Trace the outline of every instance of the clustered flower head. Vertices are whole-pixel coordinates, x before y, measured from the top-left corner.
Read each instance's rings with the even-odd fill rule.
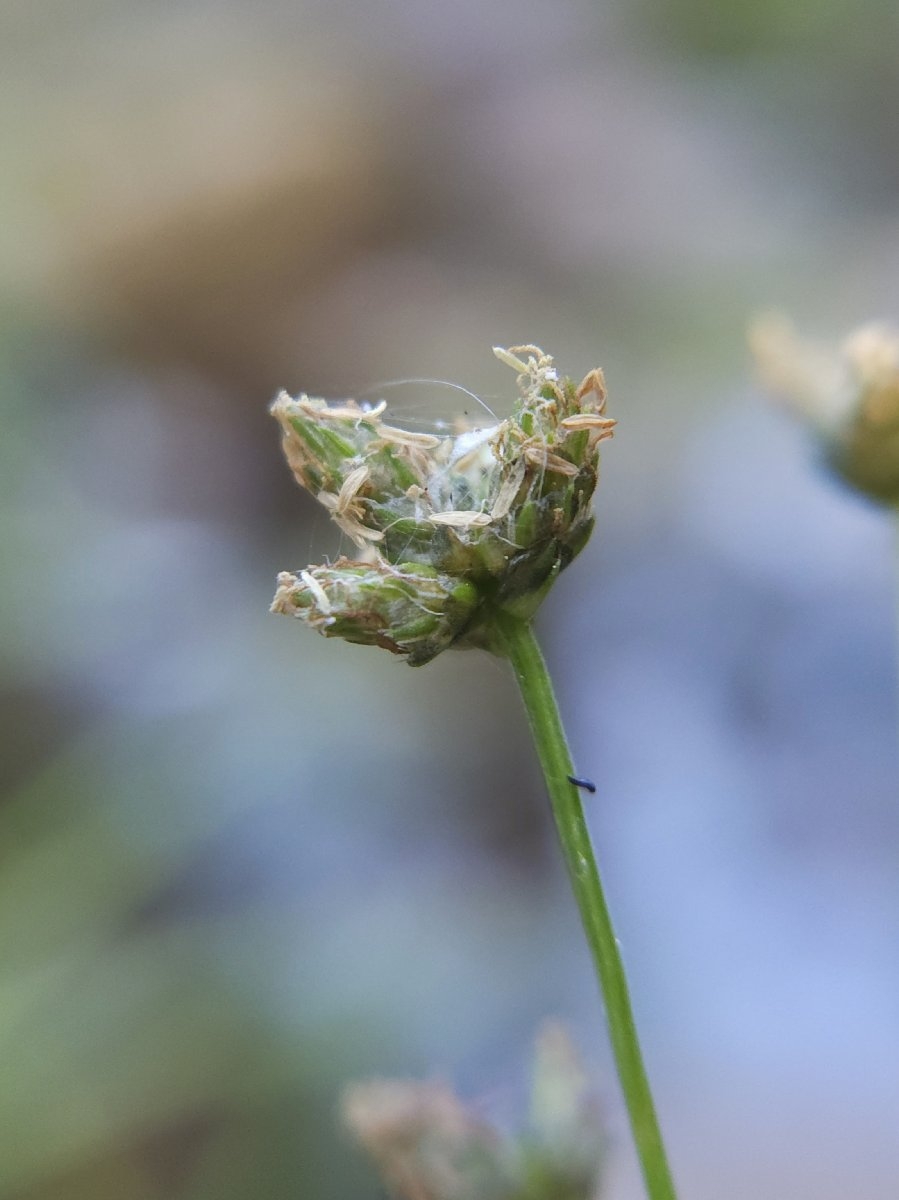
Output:
[[[449,436],[409,431],[384,421],[385,402],[372,406],[279,394],[271,410],[281,426],[285,456],[298,482],[315,496],[358,550],[356,558],[280,574],[272,611],[297,616],[322,634],[386,648],[413,665],[423,665],[449,646],[489,645],[490,614],[500,608],[530,618],[558,574],[584,546],[593,527],[592,498],[597,481],[600,443],[612,435],[615,421],[605,415],[606,392],[602,372],[594,368],[579,385],[559,376],[550,356],[531,345],[493,351],[518,377],[519,398],[510,417],[484,429],[467,428]]]
[[[605,1154],[606,1141],[601,1111],[576,1051],[563,1027],[552,1022],[543,1028],[538,1038],[528,1121],[519,1133],[502,1133],[444,1084],[404,1080],[374,1080],[352,1084],[345,1092],[342,1105],[343,1123],[375,1162],[389,1193],[402,1200],[596,1200]]]
[[[787,319],[773,314],[758,321],[751,331],[750,341],[763,383],[811,425],[820,438],[829,464],[849,484],[882,503],[899,504],[899,331],[882,324],[869,324],[855,331],[837,347],[801,339]]]

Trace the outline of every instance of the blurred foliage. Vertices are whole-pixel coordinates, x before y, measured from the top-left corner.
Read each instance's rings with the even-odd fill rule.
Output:
[[[701,55],[741,58],[763,54],[798,57],[836,54],[876,48],[885,29],[896,23],[896,8],[886,0],[862,0],[861,4],[846,0],[761,0],[757,3],[739,0],[716,4],[709,0],[664,0],[646,11],[650,20],[675,42]]]

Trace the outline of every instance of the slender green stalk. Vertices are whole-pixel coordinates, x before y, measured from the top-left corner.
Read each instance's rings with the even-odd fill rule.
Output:
[[[580,792],[567,778],[575,773],[548,672],[530,623],[500,612],[494,619],[499,645],[514,667],[546,782],[565,859],[600,984],[613,1051],[647,1192],[651,1200],[677,1200],[639,1045],[623,964],[600,880],[583,811]]]

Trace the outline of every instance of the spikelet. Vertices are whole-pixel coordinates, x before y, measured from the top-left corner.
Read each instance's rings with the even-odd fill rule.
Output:
[[[334,404],[304,395],[294,399],[282,391],[271,408],[281,427],[284,453],[298,483],[318,499],[338,526],[363,553],[360,559],[281,575],[273,611],[293,613],[324,634],[388,648],[418,666],[451,645],[489,645],[490,615],[498,607],[529,618],[554,580],[586,543],[593,525],[592,499],[597,480],[600,443],[611,436],[616,422],[605,415],[606,390],[602,372],[594,368],[579,385],[559,376],[551,357],[535,345],[493,350],[497,358],[516,372],[520,397],[510,417],[487,429],[448,436],[408,432],[382,420],[386,404],[366,407],[349,400]]]

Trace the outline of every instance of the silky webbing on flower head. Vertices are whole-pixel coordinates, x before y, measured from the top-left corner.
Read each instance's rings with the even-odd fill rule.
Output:
[[[602,372],[594,368],[579,385],[559,377],[551,357],[531,345],[493,351],[518,377],[519,398],[510,417],[486,429],[468,429],[451,436],[408,431],[382,420],[387,405],[361,406],[352,400],[334,404],[302,395],[295,399],[281,392],[271,410],[281,426],[285,455],[298,482],[321,502],[340,529],[361,549],[361,562],[341,559],[334,565],[281,574],[273,611],[293,613],[324,634],[382,646],[420,666],[450,645],[488,645],[490,615],[497,607],[530,617],[557,575],[585,545],[593,525],[592,498],[597,481],[600,443],[612,435],[615,421],[605,415],[605,387]]]

